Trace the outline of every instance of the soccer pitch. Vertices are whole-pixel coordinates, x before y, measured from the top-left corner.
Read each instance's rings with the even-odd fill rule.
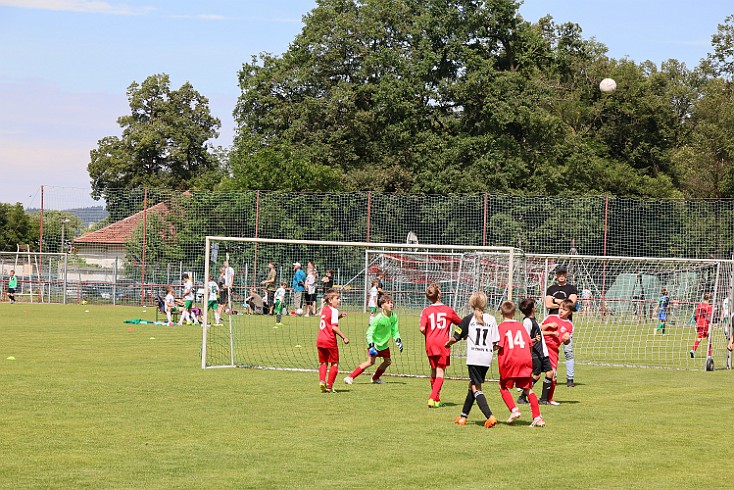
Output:
[[[558,387],[556,398],[563,403],[558,407],[542,407],[548,427],[531,430],[528,408],[513,427],[503,423],[508,413],[493,382],[484,386],[489,403],[502,422],[495,429],[483,429],[480,411],[474,406],[467,427],[454,426],[466,392],[465,381],[447,381],[441,396],[448,406],[430,411],[424,406],[430,389],[425,379],[387,377],[380,387],[360,378],[352,386],[337,383],[338,395],[320,394],[317,373],[200,368],[201,329],[197,328],[123,324],[126,318],[154,319],[154,308],[59,305],[0,304],[4,335],[0,347],[2,406],[0,417],[0,488],[255,488],[278,487],[345,488],[368,487],[505,487],[532,486],[580,488],[623,487],[726,487],[729,481],[730,409],[734,402],[730,371],[709,372],[577,366],[577,388]],[[415,326],[404,322],[400,327],[407,332]],[[302,348],[315,350],[315,339]],[[351,361],[340,367],[351,370]]]

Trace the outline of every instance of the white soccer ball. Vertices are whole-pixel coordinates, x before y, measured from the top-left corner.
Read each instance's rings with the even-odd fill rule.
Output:
[[[617,86],[616,81],[610,78],[606,78],[601,81],[599,85],[599,89],[603,92],[608,93],[614,92]]]
[[[298,316],[304,315],[303,314],[303,309],[299,308],[295,310],[295,314]]]

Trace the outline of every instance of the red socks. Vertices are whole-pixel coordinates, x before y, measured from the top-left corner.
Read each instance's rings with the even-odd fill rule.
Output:
[[[320,381],[322,382],[326,382],[327,367],[328,367],[326,363],[324,363],[319,365],[319,373]]]
[[[440,391],[442,387],[444,381],[444,377],[437,377],[436,379],[432,378],[432,390],[430,398],[436,401],[440,401]]]
[[[351,373],[350,377],[354,379],[355,378],[361,374],[364,370],[360,367],[359,366]]]
[[[327,386],[327,388],[331,389],[338,374],[338,365],[336,364],[332,364],[329,372],[329,376]]]
[[[537,397],[535,393],[531,391],[527,396],[531,409],[532,416],[534,420],[537,416],[540,416],[540,411]]]
[[[510,411],[513,411],[516,407],[513,397],[509,390],[501,388],[500,391],[501,396],[504,402]],[[537,403],[537,398],[536,401]]]

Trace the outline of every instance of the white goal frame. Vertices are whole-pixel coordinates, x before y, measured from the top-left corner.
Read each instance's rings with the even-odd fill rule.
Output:
[[[250,237],[205,236],[205,261],[204,276],[206,285],[211,271],[211,258],[210,254],[212,242],[235,242],[254,243],[256,248],[258,243],[269,244],[279,244],[346,247],[360,247],[366,250],[375,251],[380,249],[409,251],[424,250],[444,250],[450,252],[457,252],[464,251],[505,253],[508,257],[508,266],[510,271],[514,270],[516,258],[525,254],[522,250],[514,247],[451,245],[444,245],[409,243],[390,243],[356,242],[309,240],[283,239],[273,239]],[[203,314],[202,342],[201,355],[201,369],[216,367],[236,367],[234,356],[233,333],[231,319],[229,323],[230,357],[230,364],[222,366],[207,366],[206,362],[207,356],[207,332],[209,327],[208,310],[205,306]],[[511,272],[508,276],[508,299],[512,300],[513,276]],[[209,291],[205,284],[204,299],[204,305],[209,302]]]

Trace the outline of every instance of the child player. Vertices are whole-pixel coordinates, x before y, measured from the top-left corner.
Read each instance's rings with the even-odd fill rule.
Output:
[[[217,284],[214,280],[213,275],[209,274],[209,280],[207,284],[208,292],[208,297],[207,310],[213,310],[215,317],[215,325],[220,325],[220,318],[219,314],[217,310],[218,306],[218,296],[219,288]]]
[[[348,376],[344,378],[344,382],[351,385],[356,377],[360,375],[363,371],[374,364],[377,357],[381,357],[383,361],[378,367],[370,381],[375,384],[382,384],[381,376],[390,365],[392,361],[389,346],[389,341],[391,336],[401,353],[403,350],[403,345],[398,326],[398,319],[396,315],[393,311],[394,306],[392,297],[385,293],[378,301],[382,311],[372,319],[366,333],[366,338],[368,345],[368,359],[362,363]]]
[[[694,314],[697,331],[697,338],[692,347],[689,357],[694,358],[697,350],[703,338],[709,338],[709,329],[712,319],[712,306],[710,302],[711,298],[711,293],[705,293],[704,296],[703,301],[697,305]],[[708,355],[711,356],[710,346]]]
[[[337,334],[343,340],[344,344],[348,344],[349,340],[341,331],[338,326],[339,319],[346,315],[343,313],[339,314],[338,308],[340,304],[340,293],[334,289],[329,289],[325,295],[325,305],[321,311],[319,329],[316,343],[319,357],[319,364],[320,388],[322,393],[337,393],[333,388],[334,382],[338,373],[339,353],[338,344],[336,338]],[[327,382],[327,369],[329,365],[328,378]]]
[[[496,321],[493,316],[485,313],[487,305],[487,296],[482,292],[475,292],[470,296],[469,305],[473,312],[462,319],[451,338],[445,344],[446,349],[463,338],[467,343],[467,353],[466,362],[470,378],[469,387],[462,410],[461,415],[456,418],[456,425],[466,425],[467,418],[475,400],[486,419],[484,426],[489,429],[498,423],[490,408],[481,388],[493,358],[494,344],[500,340]]]
[[[276,328],[283,325],[281,322],[283,309],[285,308],[285,296],[286,292],[285,290],[287,283],[282,281],[279,288],[275,291],[274,298],[274,311],[276,315]]]
[[[661,293],[658,304],[658,317],[659,323],[655,331],[656,336],[659,331],[664,336],[666,332],[666,325],[668,308],[670,300],[669,301],[668,291],[666,288],[662,288]]]
[[[558,314],[549,315],[542,322],[541,327],[546,345],[551,366],[554,372],[553,378],[551,383],[547,383],[547,378],[544,382],[540,403],[556,406],[561,404],[553,400],[554,393],[557,381],[557,371],[559,356],[559,349],[561,344],[567,345],[570,341],[570,337],[573,331],[573,323],[569,320],[574,308],[574,304],[572,300],[566,299],[560,302]]]
[[[182,325],[185,320],[187,324],[191,324],[192,319],[194,324],[198,324],[198,318],[192,314],[192,309],[195,296],[193,282],[187,272],[182,275],[182,280],[184,281],[183,290],[184,308],[179,320],[178,325]]]
[[[10,273],[7,286],[7,295],[12,305],[16,302],[15,298],[15,294],[17,287],[17,277],[14,270],[11,270]]]
[[[173,286],[168,285],[166,288],[165,307],[168,324],[168,326],[173,326],[172,314],[178,312],[178,308],[176,306],[174,294],[174,290]]]
[[[500,378],[499,385],[501,397],[511,412],[506,424],[513,424],[521,415],[509,390],[515,386],[522,389],[530,404],[533,420],[530,427],[545,427],[545,422],[541,415],[537,396],[531,391],[532,383],[532,358],[531,351],[533,343],[523,324],[513,319],[516,311],[514,303],[510,301],[504,301],[500,308],[503,320],[498,326],[499,340],[496,346],[498,350],[498,362]]]
[[[550,387],[555,373],[550,363],[548,356],[548,350],[543,336],[542,331],[535,318],[536,307],[535,302],[532,298],[526,298],[520,302],[520,310],[525,316],[522,323],[534,343],[531,350],[533,366],[533,387],[540,378],[541,373],[545,373],[544,385]],[[516,402],[519,404],[527,404],[529,403],[525,394],[521,394]]]
[[[458,325],[463,321],[452,308],[440,302],[441,294],[439,284],[433,283],[428,286],[425,293],[431,304],[422,311],[419,323],[420,332],[425,336],[425,348],[431,370],[430,378],[431,392],[428,402],[428,408],[437,408],[443,405],[440,400],[440,391],[444,382],[445,370],[450,364],[450,349],[445,346],[451,334],[450,328],[451,324]]]
[[[377,307],[378,287],[379,281],[375,279],[372,282],[372,286],[369,291],[368,307],[370,312],[370,320],[374,317],[377,312]]]

